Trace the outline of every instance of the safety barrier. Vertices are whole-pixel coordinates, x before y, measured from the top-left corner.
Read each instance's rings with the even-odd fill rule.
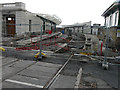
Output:
[[[67,43],[71,42],[67,39],[62,37],[57,36],[51,37],[48,36],[50,35],[46,36],[42,36],[43,40],[41,41],[43,42],[42,45],[47,46],[47,47],[53,45],[64,49],[65,50],[69,50],[69,48],[67,48],[58,44],[57,43],[57,39],[61,39],[59,41],[63,40],[67,42]],[[37,38],[41,36],[33,35],[31,37],[31,45],[28,47],[20,47],[15,49],[18,50],[39,50],[40,48],[40,38]],[[35,38],[37,39],[33,41],[33,38]],[[47,39],[47,44],[46,42]]]

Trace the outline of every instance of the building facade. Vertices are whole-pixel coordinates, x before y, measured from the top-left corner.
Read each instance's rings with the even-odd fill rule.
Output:
[[[2,43],[2,22],[0,22],[0,43]],[[2,12],[1,8],[2,6],[0,4],[0,21],[2,21]],[[1,53],[0,52],[0,54],[1,54]]]
[[[17,2],[13,3],[5,3],[1,4],[2,8],[2,32],[4,35],[5,36],[10,36],[21,35],[25,33],[39,32],[41,31],[41,27],[42,25],[42,29],[45,33],[45,30],[51,30],[56,28],[53,28],[57,26],[56,25],[61,23],[61,21],[51,16],[50,15],[47,19],[45,16],[49,16],[47,14],[43,16],[44,15],[40,14],[32,13],[26,10],[25,8],[25,4],[21,2]]]
[[[78,23],[76,23],[72,25],[67,25],[63,26],[64,29],[67,34],[71,33],[72,34],[79,33],[77,32],[87,34],[91,34],[91,20],[90,22]]]
[[[105,19],[105,23],[104,23],[106,27],[109,27],[116,26],[120,25],[120,21],[119,17],[120,11],[120,0],[118,0],[114,2],[102,15]]]
[[[96,35],[98,35],[98,32],[101,27],[101,25],[99,24],[93,24],[93,26],[91,26],[92,32],[91,30],[91,34]]]
[[[108,37],[109,39],[109,47],[113,48],[117,48],[117,50],[120,50],[120,0],[116,0],[102,15],[105,19],[105,27],[104,28],[106,29],[101,30],[100,34],[101,33],[105,33],[103,35],[103,37]]]

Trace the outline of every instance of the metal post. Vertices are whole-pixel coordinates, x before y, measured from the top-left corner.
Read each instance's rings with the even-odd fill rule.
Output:
[[[2,43],[2,5],[0,5],[0,43]],[[2,67],[0,69],[0,77],[2,80]],[[1,79],[0,82],[0,90],[2,90],[2,81]],[[0,66],[2,66],[2,61],[2,57],[0,57],[1,61],[0,59]],[[2,56],[2,52],[0,52],[0,56]]]
[[[45,32],[45,28],[46,30],[45,24],[45,20],[43,20],[43,24],[42,29],[43,27],[43,35]]]
[[[82,33],[85,33],[83,31],[84,27],[82,25]]]
[[[108,61],[107,63],[108,50],[109,38],[109,28],[107,26],[106,33],[106,39],[105,52],[106,50],[104,60],[102,66],[104,69],[108,69]]]
[[[41,26],[40,39],[40,54],[39,59],[42,59],[42,30],[43,26]]]
[[[53,31],[52,28],[53,30],[52,24],[51,22],[51,31]]]

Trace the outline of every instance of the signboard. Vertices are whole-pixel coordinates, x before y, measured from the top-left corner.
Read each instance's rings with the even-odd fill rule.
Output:
[[[120,37],[120,29],[118,29],[117,32],[117,37]]]

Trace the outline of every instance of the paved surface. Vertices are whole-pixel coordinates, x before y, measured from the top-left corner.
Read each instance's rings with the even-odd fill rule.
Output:
[[[55,64],[43,62],[37,61],[39,62],[34,61],[24,60],[19,60],[17,61],[12,63],[8,65],[3,66],[3,78],[2,76],[3,80],[3,88],[23,88],[27,87],[38,88],[38,86],[40,87],[41,85],[41,88],[47,83],[60,67],[62,65],[60,64]],[[16,84],[15,86],[13,85]]]
[[[97,88],[111,88],[115,89],[113,88],[118,88],[118,83],[119,85],[118,81],[119,77],[118,65],[109,65],[109,69],[108,70],[104,70],[102,67],[102,64],[97,61],[95,60],[97,59],[93,60],[91,59],[86,57],[86,58],[78,56],[74,57],[82,60],[82,59],[85,61],[82,61],[81,65],[83,69],[82,78],[82,82],[81,80],[82,85],[80,85],[80,88],[85,88],[85,87],[89,88],[87,87],[91,88],[92,87],[88,87],[92,84],[90,83],[95,83],[97,84]]]
[[[65,62],[69,57],[70,55],[70,53],[67,53],[57,54],[52,53],[46,58],[41,59],[43,60],[37,61],[32,58],[31,57],[31,53],[34,53],[34,51],[31,51],[29,55],[28,52],[29,51],[16,51],[12,48],[7,48],[5,52],[3,52],[2,67],[2,78],[3,88],[43,88],[51,79]],[[74,86],[76,79],[77,73],[80,67],[79,64],[78,65],[76,61],[70,61],[70,62],[60,74],[58,78],[56,80],[51,87],[54,88],[59,88],[59,87],[64,88],[74,88]],[[63,84],[65,85],[62,87],[61,86]],[[73,66],[73,67],[71,66],[72,64]],[[64,83],[63,82],[64,80]]]
[[[65,53],[57,54],[51,53],[49,56],[48,54],[48,58],[43,58],[42,60],[38,61],[30,59],[29,61],[29,59],[31,56],[31,54],[27,55],[28,58],[24,59],[24,58],[17,57],[18,54],[21,54],[21,57],[23,57],[21,53],[16,51],[14,54],[14,56],[16,52],[16,57],[11,57],[13,56],[8,54],[7,57],[5,52],[3,53],[2,62],[2,67],[3,71],[2,75],[3,81],[3,88],[43,88],[51,79],[60,68],[63,65],[70,55],[70,53]],[[69,63],[67,65],[58,76],[54,82],[52,84],[50,88],[74,88],[75,83],[78,72],[81,67],[83,68],[82,81],[83,85],[86,84],[87,86],[86,82],[93,83],[91,82],[96,82],[98,88],[117,88],[118,86],[118,70],[117,66],[110,65],[110,66],[109,70],[103,70],[100,63],[87,57],[75,56],[73,56]],[[25,55],[27,51],[25,52],[24,53],[24,57]],[[13,49],[9,49],[9,51],[11,50]],[[81,85],[80,86],[81,88]]]
[[[63,70],[62,71],[57,78],[57,80],[52,84],[50,88],[74,88],[78,73],[79,70],[81,66],[79,61],[71,59],[70,60]]]
[[[91,75],[97,78],[102,79],[102,80],[107,82],[109,86],[116,88],[118,87],[118,66],[109,66],[109,70],[103,70],[101,66],[102,65],[99,65],[96,63],[97,64],[93,63],[95,64],[90,64],[84,67],[84,73],[88,73],[93,74]]]

